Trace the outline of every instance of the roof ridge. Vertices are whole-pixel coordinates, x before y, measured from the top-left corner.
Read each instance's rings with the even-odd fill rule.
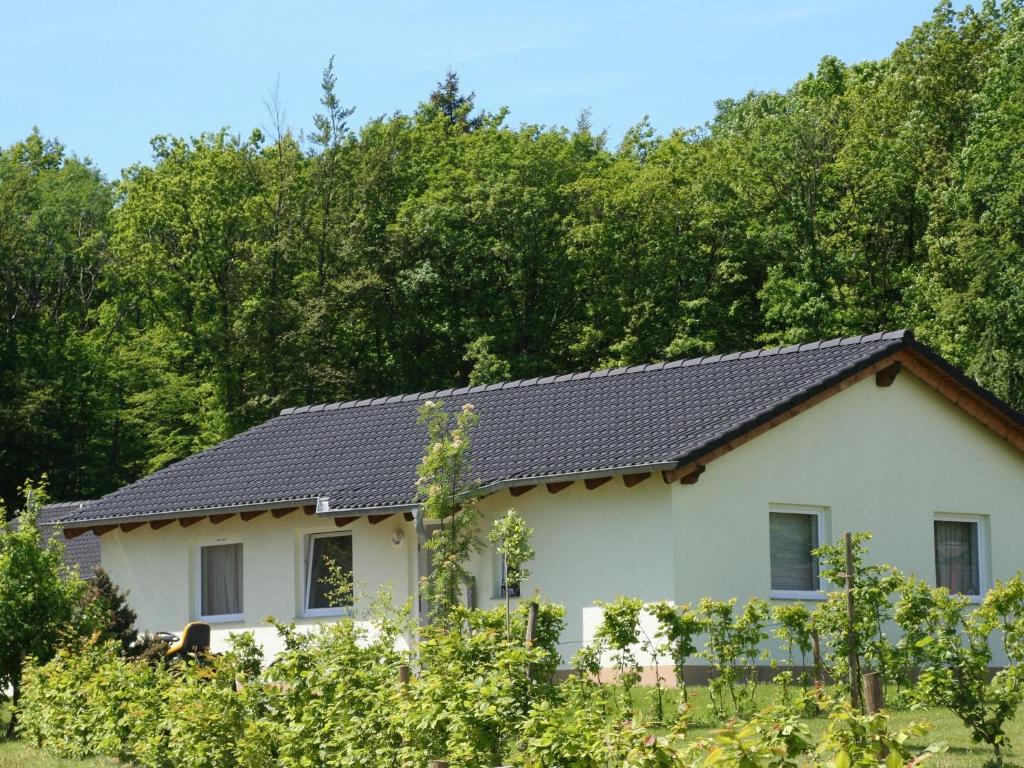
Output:
[[[606,369],[598,369],[573,373],[498,382],[491,384],[432,390],[407,394],[283,408],[279,416],[406,402],[422,401],[442,397],[568,381],[646,372],[760,357],[764,357],[887,340],[913,341],[913,334],[908,328],[891,331],[828,339],[796,344],[676,360]]]

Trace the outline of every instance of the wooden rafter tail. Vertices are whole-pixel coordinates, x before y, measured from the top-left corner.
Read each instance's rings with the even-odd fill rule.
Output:
[[[701,464],[698,464],[687,473],[680,477],[680,484],[691,485],[696,483],[705,470],[705,466]]]
[[[209,520],[211,524],[219,524],[233,517],[235,513],[225,513],[221,514],[214,514],[209,516]]]
[[[335,517],[334,520],[335,525],[340,528],[344,527],[357,520],[357,516],[349,516],[345,517]]]
[[[521,485],[519,486],[513,486],[509,488],[509,492],[513,497],[517,497],[522,495],[534,489],[537,485]]]
[[[593,490],[610,481],[612,479],[611,475],[602,477],[588,478],[584,480],[584,486],[589,490]]]
[[[646,480],[651,476],[651,472],[640,472],[642,473],[623,474],[623,481],[626,487],[633,487]]]
[[[304,514],[309,515],[313,515],[316,511],[316,505],[304,505],[302,508]]]
[[[415,518],[413,513],[411,512],[407,512],[403,513],[403,519],[407,522],[412,522]]]
[[[111,525],[94,526],[92,529],[93,533],[98,536],[102,536],[118,528],[118,525],[115,524]]]
[[[63,528],[63,534],[66,539],[73,539],[87,532],[91,529],[87,528]]]
[[[174,523],[176,519],[170,518],[171,519],[154,520],[149,523],[151,529],[158,530]]]
[[[552,494],[556,494],[572,485],[573,481],[565,481],[548,483],[546,484],[548,492]]]
[[[897,376],[901,371],[903,366],[901,361],[897,360],[886,367],[876,372],[876,385],[880,387],[888,387],[893,384]]]
[[[378,524],[387,519],[393,516],[393,512],[384,514],[368,515],[368,519],[369,523],[374,525]]]
[[[205,519],[205,516],[195,516],[197,517],[180,518],[179,522],[182,528],[186,528],[196,524],[200,522]]]
[[[132,523],[122,523],[119,527],[121,531],[126,533],[141,527],[146,523],[143,522],[136,522]]]
[[[244,521],[249,521],[266,513],[268,511],[264,509],[265,510],[251,510],[240,513],[240,518]]]
[[[279,519],[285,516],[294,512],[299,511],[300,508],[296,507],[291,508],[287,508],[277,509],[271,511],[272,517]]]

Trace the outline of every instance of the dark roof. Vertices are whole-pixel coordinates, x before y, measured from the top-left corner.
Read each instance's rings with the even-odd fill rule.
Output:
[[[87,531],[69,540],[64,540],[64,562],[69,567],[78,570],[79,575],[85,578],[91,578],[95,567],[100,564],[100,539],[94,533]],[[72,514],[85,509],[90,501],[68,501],[48,504],[41,509],[37,518],[37,523],[43,536],[44,543],[53,535],[55,524]]]
[[[485,486],[537,478],[675,468],[694,459],[908,346],[938,358],[914,341],[909,331],[896,331],[799,345],[653,364],[350,402],[285,409],[279,416],[99,499],[69,517],[69,522],[109,520],[328,498],[330,511],[394,508],[413,504],[415,471],[427,438],[425,428],[416,422],[418,406],[427,399],[443,399],[450,411],[471,402],[481,417],[473,436],[472,473]],[[1023,417],[972,384],[1020,424]]]

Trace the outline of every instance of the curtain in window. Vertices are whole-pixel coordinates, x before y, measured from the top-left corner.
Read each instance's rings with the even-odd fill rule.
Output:
[[[817,559],[810,552],[818,546],[818,518],[814,515],[795,513],[783,513],[771,512],[770,517],[770,540],[771,586],[773,590],[814,591],[819,588],[818,567]]]
[[[352,575],[352,540],[350,535],[337,535],[335,536],[320,536],[313,538],[311,544],[309,581],[307,591],[307,609],[336,608],[351,605],[351,595],[342,597],[336,594],[340,585],[332,580],[335,573],[351,581]]]
[[[212,616],[238,614],[242,613],[242,544],[227,544],[226,545],[206,546],[201,548],[201,612],[203,616]]]
[[[936,577],[937,585],[948,588],[951,593],[974,595],[980,594],[977,533],[979,528],[974,522],[944,521],[937,520],[934,524],[935,544]]]

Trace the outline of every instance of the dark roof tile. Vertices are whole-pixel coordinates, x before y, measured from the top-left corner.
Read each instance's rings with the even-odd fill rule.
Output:
[[[203,452],[182,460],[69,514],[69,521],[84,522],[329,496],[331,509],[353,509],[413,503],[415,473],[427,436],[416,418],[420,402],[443,398],[451,411],[471,401],[482,418],[474,434],[473,475],[487,485],[511,479],[670,464],[691,459],[910,343],[910,334],[899,332],[824,343],[564,375],[490,385],[346,402],[334,408],[297,407]]]

